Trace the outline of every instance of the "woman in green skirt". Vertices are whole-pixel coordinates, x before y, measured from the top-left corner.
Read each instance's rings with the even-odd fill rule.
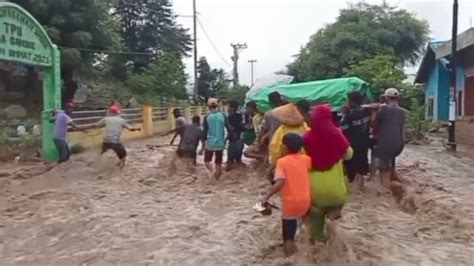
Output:
[[[312,168],[310,172],[311,197],[312,205],[309,216],[311,227],[311,240],[325,240],[325,223],[326,219],[333,221],[340,218],[342,209],[347,199],[347,188],[342,161],[351,159],[353,152],[348,141],[341,131],[335,124],[333,120],[330,106],[326,105],[320,105],[315,107],[312,116],[312,128],[304,135],[304,145],[306,153],[311,157],[312,163]]]

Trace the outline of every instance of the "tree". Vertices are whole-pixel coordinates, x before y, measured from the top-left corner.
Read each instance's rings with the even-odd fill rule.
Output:
[[[172,97],[178,99],[187,99],[186,86],[186,80],[185,67],[180,57],[173,53],[169,53],[161,56],[156,59],[149,68],[140,73],[135,74],[126,81],[126,85],[134,95],[138,95],[146,102],[152,102],[160,97]]]
[[[80,71],[84,72],[88,72],[92,67],[93,62],[97,60],[97,54],[89,52],[83,51],[83,49],[105,50],[112,49],[120,45],[121,39],[116,18],[109,12],[112,7],[112,0],[106,0],[97,1],[93,0],[83,0],[79,1],[67,0],[58,1],[44,0],[13,0],[14,3],[18,4],[27,10],[43,25],[53,42],[61,48],[62,77],[64,82],[63,95],[63,100],[68,100],[72,99],[76,89],[75,78],[76,73]]]
[[[223,90],[228,88],[230,83],[229,78],[228,80],[227,75],[223,69],[211,69],[211,68],[205,57],[201,57],[198,62],[198,94],[206,99],[210,97],[214,97],[218,95],[219,91]]]
[[[244,85],[240,85],[236,87],[228,87],[218,91],[217,96],[220,99],[228,101],[231,100],[235,100],[242,104],[244,103],[246,94],[250,88],[250,87]]]
[[[352,65],[345,71],[348,76],[356,76],[370,83],[376,90],[378,96],[383,94],[387,88],[394,87],[398,89],[401,93],[400,104],[409,110],[413,105],[412,99],[416,99],[418,103],[424,103],[424,94],[423,90],[410,84],[406,80],[407,76],[405,74],[402,66],[397,64],[395,57],[388,55],[378,55],[374,57],[364,60],[357,64]]]
[[[188,30],[177,24],[176,19],[176,15],[173,14],[171,1],[167,0],[150,0],[146,1],[142,0],[118,0],[115,6],[117,15],[121,18],[122,32],[126,49],[132,52],[151,53],[156,56],[135,53],[125,57],[123,56],[119,58],[117,64],[122,59],[121,65],[128,63],[135,74],[141,72],[150,66],[157,57],[166,53],[175,53],[179,56],[184,56],[190,51],[192,42]]]
[[[345,71],[348,76],[355,76],[360,78],[368,82],[375,88],[380,92],[382,92],[386,89],[390,87],[396,87],[407,78],[404,73],[403,66],[397,65],[396,60],[393,56],[387,55],[376,55],[375,57],[371,58],[361,61],[357,64],[352,65]]]
[[[295,76],[296,81],[305,81],[339,77],[345,74],[344,70],[350,66],[380,54],[386,54],[394,57],[398,65],[414,64],[423,51],[424,45],[428,38],[428,25],[426,21],[419,20],[412,14],[405,10],[392,7],[385,3],[381,5],[371,5],[363,2],[352,5],[341,11],[335,23],[329,24],[311,37],[309,42],[303,47],[293,63],[288,66],[288,73]]]

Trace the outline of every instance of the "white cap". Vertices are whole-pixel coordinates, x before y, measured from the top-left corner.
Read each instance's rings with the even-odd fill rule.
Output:
[[[400,94],[398,90],[395,88],[389,88],[385,91],[384,96],[387,97],[394,98],[398,98]]]

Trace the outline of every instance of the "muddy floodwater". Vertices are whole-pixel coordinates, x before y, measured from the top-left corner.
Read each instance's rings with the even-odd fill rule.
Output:
[[[129,164],[121,171],[115,166],[116,160],[113,153],[98,157],[96,150],[73,157],[71,161],[46,172],[40,164],[0,164],[0,259],[1,263],[28,264],[179,263],[284,263],[281,241],[279,213],[266,218],[254,212],[252,206],[269,187],[260,165],[249,162],[247,168],[225,173],[220,181],[212,182],[211,176],[200,161],[195,169],[175,159],[172,147],[157,146],[165,140],[154,140],[126,144],[129,149]],[[329,244],[312,246],[305,241],[304,228],[299,236],[299,253],[289,261],[310,263],[317,262],[390,264],[388,263],[429,265],[444,264],[474,264],[474,161],[467,156],[458,157],[445,153],[442,147],[424,146],[408,146],[398,162],[400,175],[406,190],[403,200],[397,204],[389,194],[384,193],[375,182],[369,182],[363,192],[351,187],[350,202],[344,208],[343,217],[336,225],[336,236]]]

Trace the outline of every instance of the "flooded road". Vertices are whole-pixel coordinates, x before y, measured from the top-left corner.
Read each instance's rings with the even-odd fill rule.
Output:
[[[69,162],[45,173],[39,165],[2,165],[0,169],[0,261],[5,263],[66,264],[133,263],[283,263],[279,214],[263,217],[252,210],[253,205],[270,186],[256,164],[224,174],[219,183],[212,182],[211,175],[200,162],[196,169],[175,160],[172,148],[153,146],[158,140],[148,141],[129,143],[129,163],[121,172],[115,165],[116,159],[112,153],[99,158],[95,150],[76,156]],[[292,259],[299,262],[343,262],[435,264],[449,263],[474,264],[474,200],[470,192],[474,191],[474,171],[469,168],[473,161],[452,156],[435,147],[409,146],[399,160],[400,176],[406,187],[406,195],[399,205],[389,195],[382,193],[375,183],[368,183],[364,193],[352,188],[350,201],[344,209],[343,218],[336,226],[336,238],[328,245],[311,246],[300,240],[300,252]]]

